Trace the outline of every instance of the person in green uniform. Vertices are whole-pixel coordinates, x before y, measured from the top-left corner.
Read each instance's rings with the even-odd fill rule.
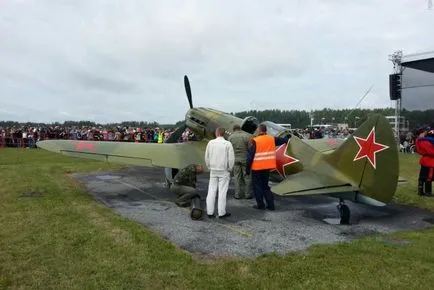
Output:
[[[196,190],[197,174],[203,173],[203,166],[198,164],[191,164],[178,171],[173,180],[173,183],[170,188],[171,192],[177,195],[176,204],[181,207],[190,207],[192,199],[199,196]]]
[[[242,198],[251,199],[252,197],[252,184],[250,176],[246,174],[246,166],[247,156],[250,136],[247,132],[242,131],[240,125],[234,125],[233,129],[233,133],[229,136],[228,140],[232,145],[234,150],[235,158],[235,164],[233,169],[235,181],[235,198],[238,199]],[[244,192],[242,190],[244,186]]]

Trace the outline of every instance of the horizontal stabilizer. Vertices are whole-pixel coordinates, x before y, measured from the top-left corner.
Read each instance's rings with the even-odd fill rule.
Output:
[[[306,170],[299,173],[292,175],[288,177],[282,182],[278,184],[271,188],[271,191],[276,194],[285,196],[290,195],[302,195],[325,194],[335,193],[350,192],[358,191],[360,189],[346,182],[330,176],[309,170]]]
[[[316,150],[323,153],[331,152],[336,149],[345,142],[346,139],[338,138],[324,138],[320,139],[303,139],[303,143],[304,142],[315,149]]]

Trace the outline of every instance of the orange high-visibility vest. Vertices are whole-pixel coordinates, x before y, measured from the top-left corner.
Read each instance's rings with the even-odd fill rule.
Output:
[[[256,144],[256,150],[255,154],[251,168],[253,170],[258,170],[275,169],[276,165],[275,140],[273,136],[267,135],[261,135],[253,138]]]

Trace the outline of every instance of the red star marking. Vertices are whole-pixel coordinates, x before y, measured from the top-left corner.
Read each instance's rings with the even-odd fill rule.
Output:
[[[376,142],[375,131],[375,127],[373,127],[366,139],[360,137],[354,136],[354,138],[356,142],[359,147],[359,150],[353,161],[355,161],[363,158],[366,157],[373,167],[376,169],[376,154],[379,152],[389,148],[390,147]]]
[[[337,139],[333,138],[329,139],[325,142],[330,146],[334,146],[338,144],[338,143]]]
[[[276,169],[278,172],[282,177],[286,177],[285,168],[286,166],[290,165],[299,161],[299,160],[292,157],[286,154],[288,143],[280,146],[276,149]]]
[[[91,151],[95,151],[95,149],[94,144],[90,143],[87,143],[83,141],[80,141],[76,143],[75,149],[77,150],[81,150],[86,149]]]

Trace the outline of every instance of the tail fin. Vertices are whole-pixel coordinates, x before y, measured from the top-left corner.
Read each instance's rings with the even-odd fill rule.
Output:
[[[335,168],[347,178],[353,186],[360,188],[361,197],[369,197],[382,202],[391,202],[398,183],[399,174],[398,151],[392,128],[387,119],[381,115],[373,115],[367,119],[343,144],[332,153],[325,157],[328,163]]]

